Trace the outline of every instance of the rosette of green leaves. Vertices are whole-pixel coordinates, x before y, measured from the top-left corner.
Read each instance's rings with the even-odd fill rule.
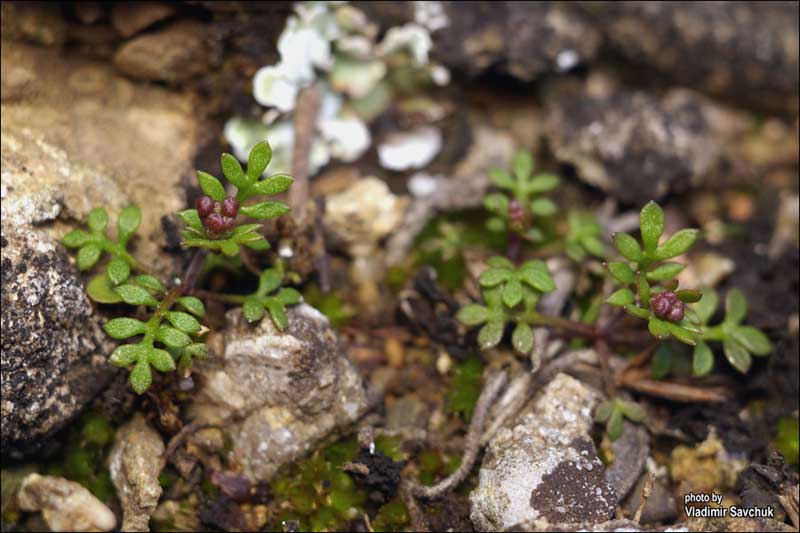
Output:
[[[747,314],[747,302],[742,292],[737,289],[730,289],[726,295],[724,320],[716,326],[706,326],[719,305],[719,297],[713,289],[705,289],[701,299],[695,306],[695,310],[701,324],[705,326],[693,354],[693,374],[698,377],[706,375],[714,368],[714,355],[706,341],[722,342],[723,353],[732,366],[744,374],[748,371],[752,362],[752,356],[767,356],[773,349],[772,344],[762,331],[752,326],[741,325]]]
[[[185,296],[177,298],[173,303],[182,310],[172,310],[172,300],[166,297],[162,302],[157,299],[166,293],[166,288],[153,276],[137,276],[133,281],[119,285],[113,289],[126,304],[153,308],[153,313],[147,321],[126,317],[112,319],[104,324],[103,329],[111,337],[117,340],[140,337],[138,342],[121,345],[114,350],[109,359],[112,364],[122,367],[134,366],[128,378],[134,391],[140,394],[147,390],[152,382],[152,367],[161,373],[176,370],[176,359],[180,361],[181,368],[188,368],[193,358],[205,358],[208,354],[206,345],[193,338],[201,334],[202,327],[198,319],[204,317],[205,311],[202,301],[195,297]]]
[[[109,219],[107,211],[101,207],[96,207],[90,211],[87,222],[88,230],[74,230],[67,233],[61,241],[67,248],[78,248],[76,259],[79,270],[84,271],[89,270],[97,264],[104,252],[111,257],[104,272],[93,277],[87,285],[87,293],[95,301],[101,303],[116,303],[122,301],[112,288],[128,280],[131,274],[131,268],[137,265],[136,261],[127,250],[127,245],[141,223],[141,210],[133,204],[121,210],[117,222],[117,240],[113,240],[106,235]]]
[[[650,298],[663,291],[675,291],[677,298],[686,303],[696,303],[702,295],[698,290],[677,290],[677,282],[674,278],[684,269],[685,265],[667,260],[683,254],[695,243],[698,233],[697,229],[682,229],[659,245],[664,228],[664,212],[657,203],[649,202],[640,212],[641,243],[629,234],[617,233],[612,235],[614,246],[627,261],[610,262],[607,267],[612,277],[623,286],[608,297],[607,302],[621,307],[630,314],[648,321],[648,327],[651,333],[658,338],[674,337],[682,342],[694,346],[697,342],[697,335],[701,333],[695,313],[687,305],[684,318],[679,324],[660,319],[650,309]]]
[[[285,312],[286,306],[301,303],[302,295],[295,289],[281,286],[283,275],[281,269],[273,268],[262,271],[256,292],[246,297],[243,304],[243,314],[246,320],[251,323],[260,321],[266,312],[270,315],[272,322],[279,331],[285,330],[288,325],[288,319]]]
[[[577,262],[583,261],[587,255],[592,255],[599,258],[604,258],[606,252],[605,247],[600,239],[602,227],[592,213],[570,210],[567,215],[567,233],[564,238],[565,248],[566,254],[572,259]]]
[[[478,334],[478,345],[483,350],[493,348],[501,341],[506,324],[511,321],[516,324],[512,336],[512,343],[516,351],[525,355],[533,349],[534,341],[533,331],[530,324],[536,316],[535,308],[543,292],[555,290],[555,284],[545,263],[539,260],[528,261],[517,268],[511,261],[502,257],[493,257],[487,261],[489,268],[480,275],[479,280],[485,305],[471,304],[462,307],[457,314],[457,319],[464,324],[471,327],[483,325]]]
[[[595,422],[606,423],[606,432],[610,440],[614,441],[621,436],[623,428],[623,418],[626,418],[633,422],[638,423],[642,422],[646,417],[646,411],[637,403],[619,398],[613,398],[600,404],[596,410],[595,415]]]
[[[256,196],[272,196],[286,191],[295,180],[287,174],[276,174],[260,180],[272,157],[272,151],[268,142],[264,141],[255,145],[249,155],[246,173],[242,168],[238,160],[231,154],[225,152],[221,157],[221,167],[226,178],[237,190],[236,199],[240,204],[239,214],[262,220],[272,219],[290,212],[289,206],[279,201],[266,200],[246,205],[245,202]],[[235,227],[231,234],[224,238],[213,239],[206,232],[196,209],[188,209],[178,213],[187,225],[182,233],[184,246],[205,248],[221,252],[228,256],[238,255],[239,246],[243,245],[255,250],[266,250],[271,246],[258,231],[260,224],[248,224]],[[222,202],[226,197],[225,188],[217,178],[203,171],[198,171],[198,178],[202,191],[216,201]]]
[[[509,215],[509,204],[511,199],[516,199],[526,214],[526,218],[531,218],[532,215],[546,217],[556,213],[558,207],[549,199],[535,196],[552,190],[558,186],[560,179],[556,175],[544,173],[533,174],[534,164],[531,154],[520,150],[512,156],[512,173],[497,169],[489,170],[489,176],[492,183],[504,192],[491,193],[484,198],[484,206],[493,216],[487,220],[487,227],[490,231],[499,232],[506,232],[512,229],[532,241],[537,241],[541,239],[541,232],[536,228],[514,228]]]

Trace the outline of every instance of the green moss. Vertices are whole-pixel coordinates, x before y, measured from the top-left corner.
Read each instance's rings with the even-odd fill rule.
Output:
[[[380,436],[375,439],[376,448],[395,461],[402,461],[407,459],[407,454],[402,449],[402,440],[398,437]]]
[[[446,408],[448,412],[458,414],[465,420],[470,420],[482,388],[482,375],[484,366],[480,358],[476,355],[471,355],[457,365],[447,394]]]
[[[785,458],[788,464],[797,464],[799,460],[800,450],[800,423],[797,416],[792,416],[780,419],[777,424],[777,436],[775,445]]]
[[[392,500],[381,506],[372,522],[373,529],[377,532],[392,531],[398,531],[409,522],[409,518],[407,510],[402,500],[399,496],[395,496]]]
[[[356,313],[356,309],[351,305],[344,301],[339,292],[330,292],[326,294],[322,293],[317,285],[312,284],[302,293],[305,301],[322,312],[329,320],[333,327],[339,327],[347,323]]]

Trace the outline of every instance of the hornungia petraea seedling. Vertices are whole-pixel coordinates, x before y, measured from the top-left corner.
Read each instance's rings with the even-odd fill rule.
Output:
[[[200,322],[206,313],[202,299],[191,295],[201,264],[208,254],[220,253],[227,257],[239,256],[241,245],[258,252],[270,249],[269,243],[260,233],[261,224],[244,224],[241,215],[258,220],[267,220],[289,213],[289,207],[282,202],[271,200],[245,203],[258,196],[271,196],[286,191],[294,181],[289,175],[279,174],[261,179],[271,159],[271,149],[266,141],[255,145],[249,155],[246,173],[233,155],[222,154],[221,164],[226,180],[237,190],[234,196],[228,196],[221,181],[207,173],[198,170],[198,178],[203,194],[195,203],[195,208],[178,213],[185,223],[182,246],[197,249],[180,285],[169,288],[126,249],[141,222],[141,210],[136,206],[128,206],[120,212],[117,225],[117,241],[107,237],[108,215],[104,208],[92,208],[87,223],[89,231],[73,230],[61,239],[65,246],[78,249],[76,260],[79,270],[86,271],[95,266],[105,251],[110,258],[103,271],[94,276],[87,285],[87,292],[91,299],[100,304],[123,303],[148,310],[149,318],[119,317],[107,321],[102,328],[114,339],[138,339],[114,349],[109,359],[112,364],[132,369],[129,378],[132,388],[140,395],[152,384],[152,367],[161,372],[190,369],[193,358],[206,358],[209,350],[203,340],[208,330]],[[257,290],[251,295],[218,294],[198,290],[204,297],[242,305],[245,318],[251,323],[261,320],[266,310],[277,329],[283,331],[288,325],[285,307],[301,302],[301,295],[294,289],[282,286],[285,275],[283,264],[277,263],[274,267],[262,270]]]
[[[649,202],[640,212],[640,241],[627,233],[612,234],[612,242],[623,259],[605,264],[607,271],[618,287],[605,301],[646,322],[649,332],[659,342],[670,337],[694,347],[694,376],[701,377],[713,369],[713,355],[708,341],[722,342],[725,356],[737,370],[746,373],[751,363],[751,355],[767,355],[772,348],[766,336],[756,328],[740,325],[746,314],[746,302],[741,292],[735,289],[727,293],[725,319],[715,327],[707,325],[717,306],[717,294],[711,290],[679,289],[676,277],[686,266],[670,260],[687,253],[700,233],[695,229],[683,229],[663,240],[664,212],[655,202]],[[511,339],[512,347],[521,354],[528,355],[534,347],[533,327],[551,327],[604,345],[635,331],[610,332],[585,323],[541,314],[535,310],[541,294],[556,289],[546,264],[540,260],[527,261],[518,267],[509,258],[493,257],[487,261],[488,268],[478,277],[483,304],[471,303],[458,310],[457,318],[468,327],[481,326],[477,339],[480,350],[495,348],[502,340],[508,324],[514,324]],[[498,186],[514,191],[513,200],[496,193],[487,197],[486,205],[491,214],[489,226],[499,230],[520,231],[511,227],[511,218],[506,217],[502,225],[496,221],[509,212],[508,205],[512,200],[529,202],[530,198],[524,195],[528,188],[532,160],[516,155],[514,178],[505,173],[494,172],[491,177]],[[568,230],[562,239],[564,252],[576,262],[589,256],[605,257],[605,249],[598,239],[599,225],[575,212],[568,215]],[[609,437],[615,439],[621,434],[623,417],[640,423],[645,413],[641,406],[615,395],[598,408],[596,419],[606,424]],[[535,241],[531,228],[526,227],[528,241]],[[533,210],[528,210],[519,220],[528,221]],[[548,179],[546,183],[556,186],[557,180]],[[545,212],[555,213],[555,207]]]

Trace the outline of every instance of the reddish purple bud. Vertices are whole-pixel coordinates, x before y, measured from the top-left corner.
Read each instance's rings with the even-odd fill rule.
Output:
[[[227,217],[235,218],[237,215],[239,207],[239,203],[235,198],[231,197],[227,197],[222,203],[221,210],[221,214]]]
[[[202,219],[209,215],[213,211],[214,207],[214,201],[210,196],[204,195],[196,199],[195,204],[196,209],[200,218]]]
[[[525,213],[520,203],[517,200],[513,199],[509,202],[508,208],[510,220],[515,221],[521,221],[524,217]]]
[[[223,224],[225,232],[230,231],[234,228],[235,224],[235,219],[230,217],[223,216]]]
[[[656,295],[651,298],[651,308],[653,312],[658,318],[672,322],[678,322],[683,319],[685,310],[685,305],[672,291],[666,291]]]
[[[226,231],[224,216],[216,213],[212,213],[203,220],[203,224],[207,231],[212,234],[220,234]]]

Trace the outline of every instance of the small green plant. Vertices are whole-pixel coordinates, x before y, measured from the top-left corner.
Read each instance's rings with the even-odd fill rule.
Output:
[[[536,196],[552,190],[558,186],[560,180],[557,175],[542,173],[533,175],[534,163],[531,154],[520,150],[512,157],[512,173],[493,168],[489,173],[492,183],[503,191],[487,195],[484,200],[484,206],[493,215],[487,221],[487,227],[490,231],[507,233],[534,242],[540,242],[543,237],[542,231],[534,225],[535,217],[548,217],[556,213],[557,207],[550,199]]]
[[[564,250],[568,257],[577,262],[581,262],[589,255],[599,258],[604,258],[606,253],[605,247],[600,239],[601,232],[602,228],[598,221],[591,213],[574,210],[570,210],[567,215],[567,232],[564,238]]]
[[[482,273],[479,278],[483,298],[486,305],[472,304],[463,307],[458,311],[457,319],[467,326],[477,326],[483,324],[478,334],[478,343],[481,349],[488,349],[497,345],[501,340],[507,323],[512,321],[516,324],[512,337],[512,344],[517,351],[524,354],[533,350],[534,338],[531,325],[539,324],[541,316],[535,310],[541,294],[555,289],[555,284],[545,263],[539,260],[528,261],[517,268],[510,260],[498,256],[488,260],[489,268]]]
[[[695,345],[701,331],[698,325],[699,321],[695,312],[684,304],[696,302],[702,297],[699,290],[677,290],[677,282],[674,278],[684,269],[685,265],[667,260],[683,254],[694,244],[698,234],[697,229],[684,229],[677,232],[663,243],[659,244],[664,228],[664,212],[657,203],[649,202],[640,212],[641,245],[633,236],[623,233],[612,234],[612,239],[616,248],[626,261],[611,262],[607,266],[611,276],[622,286],[608,297],[607,302],[612,305],[619,306],[632,315],[648,321],[648,329],[655,337],[662,339],[671,336],[689,345]]]
[[[141,222],[141,210],[135,206],[127,206],[119,214],[116,242],[106,235],[109,217],[104,208],[91,209],[87,222],[88,230],[74,230],[63,236],[62,243],[69,248],[78,248],[77,265],[82,272],[97,265],[104,251],[110,258],[103,271],[87,283],[87,293],[95,302],[107,304],[123,302],[129,305],[150,310],[149,318],[121,317],[109,320],[103,327],[108,336],[119,340],[137,337],[136,341],[118,346],[108,360],[119,367],[132,368],[129,379],[132,388],[141,395],[153,382],[152,367],[162,373],[180,368],[184,372],[190,369],[194,358],[208,358],[208,349],[202,338],[207,330],[200,322],[205,314],[205,306],[199,298],[185,293],[192,290],[204,254],[196,253],[182,283],[170,289],[128,251],[127,247]],[[188,226],[183,232],[183,246],[223,253],[208,263],[234,267],[242,245],[256,251],[268,250],[269,244],[258,231],[262,224],[239,224],[239,215],[262,220],[274,218],[289,212],[289,207],[281,202],[268,200],[242,205],[256,196],[274,195],[287,190],[294,180],[289,176],[280,174],[260,179],[271,159],[271,150],[267,142],[260,142],[250,153],[246,174],[232,154],[223,154],[220,160],[224,175],[237,191],[235,196],[227,196],[222,183],[216,178],[202,171],[198,172],[199,183],[204,193],[195,203],[195,208],[178,213]],[[294,289],[280,286],[283,280],[283,268],[279,265],[262,271],[257,291],[249,296],[205,294],[226,302],[242,304],[244,316],[251,322],[259,321],[267,311],[276,327],[283,331],[288,325],[285,307],[301,302],[301,295]],[[228,261],[213,260],[225,257]]]
[[[623,418],[626,418],[633,422],[638,423],[642,422],[646,417],[646,411],[637,403],[625,400],[616,396],[600,404],[597,408],[595,414],[595,422],[606,423],[606,431],[609,439],[613,441],[621,436],[623,427]]]
[[[724,355],[733,367],[745,374],[751,366],[752,356],[766,356],[773,350],[772,346],[766,335],[760,330],[752,326],[741,325],[747,314],[747,302],[742,292],[737,289],[728,290],[725,301],[725,317],[720,324],[713,326],[707,325],[718,307],[719,298],[715,290],[705,289],[702,297],[695,307],[700,323],[703,327],[700,339],[694,348],[693,357],[693,374],[698,377],[706,375],[714,368],[714,355],[706,341],[721,342]]]

